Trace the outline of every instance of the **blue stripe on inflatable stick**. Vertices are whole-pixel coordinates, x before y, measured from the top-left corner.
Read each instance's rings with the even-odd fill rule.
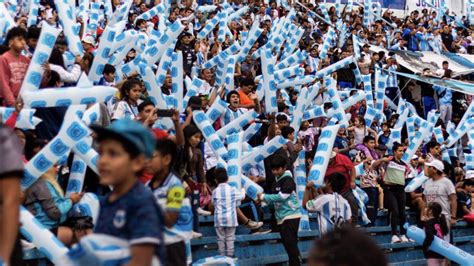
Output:
[[[0,36],[5,36],[6,33],[12,28],[16,26],[16,24],[14,20],[8,11],[4,3],[0,3]]]
[[[37,24],[37,19],[39,15],[39,0],[32,0],[28,3],[30,3],[29,11],[28,14],[27,27],[29,27]]]
[[[278,112],[276,94],[277,89],[276,88],[276,84],[274,78],[274,67],[276,59],[272,54],[271,49],[266,50],[261,58],[262,70],[263,82],[263,86],[265,102],[265,112],[268,113]]]
[[[345,110],[349,108],[359,102],[365,99],[365,92],[363,91],[358,90],[356,93],[343,101],[342,102],[343,109]]]
[[[263,31],[263,29],[259,28],[260,23],[257,19],[252,25],[249,32],[247,37],[244,42],[238,54],[238,58],[237,59],[239,63],[244,61],[250,50],[258,39]]]
[[[439,254],[446,258],[459,264],[465,266],[474,266],[474,256],[454,246],[448,242],[441,239],[435,236],[432,244],[428,248],[429,250]],[[407,237],[414,240],[417,244],[421,245],[424,241],[426,236],[424,230],[413,225],[409,226],[407,222],[404,226],[407,231]]]
[[[301,27],[297,27],[293,24],[289,27],[295,26],[296,28],[296,30],[289,32],[294,32],[294,34],[289,35],[291,36],[289,42],[286,42],[285,44],[283,53],[282,58],[286,58],[288,56],[293,53],[302,37],[304,33],[304,29]]]
[[[166,49],[172,46],[173,42],[177,41],[178,36],[182,33],[185,27],[178,19],[177,21],[172,24],[167,28],[165,33],[160,37],[158,43],[148,46],[145,50],[145,54],[143,57],[144,61],[149,64],[153,64],[160,60],[163,55],[166,51]],[[174,45],[172,48],[174,49]]]
[[[368,201],[368,197],[365,191],[364,191],[358,187],[354,188],[356,189],[352,189],[353,194],[359,207],[359,211],[361,215],[362,220],[365,226],[371,222],[367,215],[366,211],[366,207],[365,203]]]
[[[388,75],[387,75],[379,70],[376,70],[375,77],[375,105],[375,109],[379,112],[383,112],[384,104],[384,99],[387,82]]]
[[[306,51],[304,50],[298,50],[292,54],[281,58],[285,58],[279,62],[278,63],[275,67],[276,72],[278,70],[280,70],[294,65],[298,65],[300,64],[306,59],[308,55]]]
[[[74,157],[70,170],[70,175],[67,186],[65,196],[68,197],[73,193],[77,193],[81,192],[83,187],[85,175],[87,169],[87,165],[86,164],[78,155],[74,155]]]
[[[199,110],[200,111],[193,111],[193,118],[197,126],[201,131],[206,140],[217,157],[227,160],[228,156],[228,152],[222,141],[215,131],[209,119],[204,112]]]
[[[321,187],[323,184],[324,176],[326,172],[332,150],[339,126],[340,125],[331,125],[333,126],[328,126],[323,129],[320,136],[316,152],[313,161],[313,163],[308,176],[308,181],[313,181],[316,187]]]
[[[69,50],[75,55],[81,55],[82,57],[83,52],[83,48],[78,34],[75,33],[74,29],[76,18],[74,12],[74,8],[66,2],[61,0],[54,0],[57,9],[58,15],[63,27],[64,34],[67,40]],[[95,31],[94,34],[95,37]]]
[[[211,32],[218,24],[220,20],[220,16],[219,14],[223,12],[219,12],[211,19],[206,22],[206,24],[197,35],[197,39],[201,40],[202,39],[206,38]]]
[[[156,74],[157,83],[159,87],[163,86],[163,85],[165,81],[167,72],[171,69],[173,52],[174,50],[174,45],[172,45],[166,49],[160,60]]]
[[[210,107],[207,111],[206,114],[212,124],[213,123],[226,111],[227,107],[229,104],[221,99],[219,96]]]
[[[467,122],[462,125],[458,126],[454,132],[454,134],[450,134],[447,139],[446,141],[447,141],[446,147],[450,147],[452,146],[462,137],[469,131],[474,127],[474,117],[472,117],[468,119]]]
[[[195,78],[191,80],[187,75],[185,78],[185,83],[187,90],[187,92],[183,100],[183,108],[187,109],[185,108],[188,106],[188,102],[190,98],[190,97],[198,95],[199,88],[203,85],[204,81],[198,78]]]
[[[139,36],[138,32],[136,30],[130,29],[132,30],[127,30],[115,35],[115,39],[110,49],[110,54],[117,54],[119,49],[125,49],[125,55],[127,54],[130,49],[134,47]],[[119,63],[122,61],[123,57],[121,58],[112,60],[108,60],[114,65]]]
[[[133,2],[134,1],[124,1],[122,5],[121,5],[117,8],[116,9],[113,15],[111,20],[109,21],[108,25],[113,25],[118,22],[123,21],[127,21],[128,19],[128,17],[129,11]]]
[[[291,127],[295,130],[294,135],[294,140],[292,141],[296,141],[298,137],[298,134],[303,117],[303,113],[306,108],[306,101],[305,101],[308,95],[308,90],[307,88],[303,88],[300,93],[298,97],[293,115],[293,118],[290,124]]]
[[[233,133],[227,136],[228,159],[227,166],[227,173],[229,177],[229,185],[230,185],[240,190],[242,181],[241,182],[242,170],[241,163],[242,153],[243,131],[239,131],[238,133]]]
[[[325,68],[320,70],[316,73],[315,78],[322,78],[331,74],[336,71],[349,65],[354,62],[354,57],[352,56],[350,56],[330,65]]]
[[[172,94],[175,98],[177,103],[176,108],[180,113],[184,112],[183,97],[184,99],[184,83],[183,76],[184,78],[183,65],[183,56],[181,51],[176,51],[178,52],[173,53],[172,62],[171,72],[172,82]]]
[[[35,51],[29,65],[19,93],[23,93],[27,91],[33,91],[38,90],[40,84],[43,76],[44,70],[43,66],[48,60],[50,56],[51,52],[55,45],[57,37],[61,31],[60,30],[45,23],[42,28]]]
[[[137,17],[135,21],[139,19],[149,20],[155,16],[156,16],[159,14],[164,14],[164,12],[167,16],[167,10],[164,2],[157,5],[145,12],[138,16]]]
[[[203,64],[202,68],[207,69],[209,69],[217,65],[219,60],[222,60],[223,57],[226,56],[234,54],[240,51],[241,47],[239,42],[237,41],[235,41],[231,46],[226,49],[222,51],[218,54]]]
[[[28,241],[33,243],[39,251],[40,251],[51,261],[55,264],[59,263],[61,257],[65,255],[68,251],[67,247],[66,247],[47,229],[25,208],[22,205],[20,208],[20,220],[21,226],[20,231],[25,237]]]
[[[97,166],[98,154],[92,147],[92,139],[91,137],[87,137],[82,140],[77,142],[77,144],[72,147],[73,150],[76,155],[89,167],[97,174],[99,174]]]
[[[276,136],[268,142],[262,146],[255,147],[251,153],[242,158],[242,167],[244,171],[248,171],[252,167],[256,165],[272,154],[288,142],[289,141],[281,136]]]
[[[246,143],[259,131],[262,126],[262,123],[252,123],[244,132],[243,141]]]
[[[33,115],[36,111],[36,109],[31,109],[23,108],[20,113],[19,113],[15,124],[15,128],[26,129],[28,130],[35,129],[35,126],[41,122],[42,120],[38,118],[33,116]],[[14,108],[10,107],[0,107],[0,116],[2,121],[6,121],[12,114],[15,110]]]
[[[163,94],[158,84],[152,69],[145,64],[146,63],[141,62],[139,65],[139,70],[138,72],[142,78],[144,82],[145,87],[148,93],[150,100],[157,106],[167,107],[167,104],[163,96]]]
[[[415,191],[425,183],[429,178],[426,176],[425,175],[423,170],[421,173],[420,173],[407,184],[404,189],[406,193],[410,193]]]
[[[310,109],[306,110],[303,114],[302,121],[307,121],[315,118],[322,117],[327,117],[327,115],[324,110],[322,106],[316,105]]]

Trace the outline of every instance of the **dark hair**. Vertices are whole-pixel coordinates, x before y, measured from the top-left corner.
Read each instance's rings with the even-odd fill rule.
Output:
[[[281,136],[285,138],[285,139],[289,137],[288,136],[294,132],[296,131],[291,127],[290,126],[286,126],[281,129]]]
[[[216,168],[214,171],[214,177],[218,184],[219,183],[226,183],[228,180],[228,175],[226,169],[222,168]]]
[[[442,233],[443,235],[447,235],[449,233],[449,229],[447,224],[446,219],[444,214],[442,214],[442,208],[440,204],[436,202],[432,202],[427,205],[428,209],[431,210],[434,218],[437,219],[441,227]]]
[[[283,112],[284,110],[290,108],[284,103],[281,102],[277,104],[278,110],[278,112]]]
[[[115,73],[116,71],[115,67],[113,65],[109,64],[105,64],[103,71],[103,74],[108,74]]]
[[[425,147],[426,147],[426,151],[429,152],[430,152],[430,150],[438,146],[442,146],[439,143],[433,140],[429,142],[428,142]]]
[[[57,48],[53,48],[50,55],[48,63],[57,65],[61,66],[64,69],[66,69],[64,61],[64,58],[61,52]]]
[[[279,114],[276,116],[276,120],[277,122],[282,121],[288,121],[288,119],[286,115],[284,114]]]
[[[393,149],[391,150],[396,151],[398,148],[403,147],[404,147],[404,145],[400,143],[396,142],[394,142],[393,145]]]
[[[4,44],[7,46],[9,46],[9,41],[17,37],[22,37],[25,39],[26,39],[27,33],[25,29],[21,27],[17,26],[18,27],[14,27],[9,30],[6,36]]]
[[[271,169],[284,168],[286,169],[286,159],[282,156],[278,155],[271,157],[270,165]]]
[[[201,97],[197,96],[191,96],[188,101],[188,107],[191,107],[194,111],[196,107],[199,106],[198,110],[199,108],[200,110],[202,105],[202,101]]]
[[[49,78],[46,85],[47,88],[52,88],[57,86],[58,82],[60,82],[60,75],[55,71],[50,71]]]
[[[196,126],[192,125],[187,125],[183,130],[184,135],[186,144],[188,141],[187,139],[196,134],[201,132]]]
[[[368,135],[363,138],[363,143],[368,143],[368,142],[373,140],[374,142],[375,140],[376,139],[372,136]]]
[[[141,86],[141,84],[139,80],[135,79],[129,79],[131,80],[127,80],[122,86],[120,90],[121,95],[122,99],[128,99],[128,95],[130,91],[131,90],[136,86]]]
[[[170,155],[171,157],[171,162],[169,167],[171,167],[168,169],[173,169],[173,167],[178,157],[178,148],[176,144],[171,140],[167,139],[159,139],[161,140],[157,140],[155,147],[155,151],[159,152],[162,156]]]
[[[248,77],[244,78],[240,81],[241,86],[255,86],[255,83],[253,79]]]
[[[41,32],[41,29],[36,26],[31,26],[28,28],[27,35],[27,39],[34,39],[38,40]]]
[[[310,252],[308,260],[309,263],[316,263],[323,265],[347,265],[370,266],[384,266],[388,265],[387,259],[385,254],[370,236],[369,236],[357,229],[353,228],[347,226],[347,227],[336,228],[336,229],[325,234],[319,239],[316,240]]]
[[[345,183],[345,177],[343,174],[335,172],[327,177],[327,183],[329,183],[330,184],[333,191],[337,193],[340,193],[344,187]]]
[[[155,104],[152,101],[148,100],[146,100],[144,101],[138,105],[137,110],[138,108],[138,112],[142,112],[146,107],[152,105],[154,108]]]
[[[137,19],[135,23],[135,26],[139,27],[137,26],[141,25],[139,24],[146,23],[146,20],[142,19]]]
[[[237,95],[240,99],[240,96],[238,92],[236,91],[230,91],[226,96],[226,102],[229,103],[230,103],[230,100],[232,95]]]
[[[468,180],[464,180],[463,184],[463,188],[465,188],[467,186],[474,186],[474,180],[472,179],[466,179]]]
[[[449,64],[449,62],[447,61],[443,61],[442,64],[444,65],[445,64]]]

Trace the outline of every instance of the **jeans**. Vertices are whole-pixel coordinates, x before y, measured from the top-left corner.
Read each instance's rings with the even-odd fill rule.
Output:
[[[378,204],[378,196],[379,192],[377,187],[367,187],[361,189],[366,192],[368,196],[368,201],[366,205],[366,209],[367,215],[371,222],[370,225],[374,227],[377,216]]]
[[[218,246],[219,254],[223,256],[233,257],[234,255],[234,246],[236,227],[216,227],[217,241]]]
[[[300,218],[290,219],[284,221],[279,227],[280,234],[282,242],[287,253],[289,258],[289,266],[298,266],[302,264],[302,260],[298,246],[298,233]]]
[[[426,97],[422,97],[422,102],[424,110],[424,118],[427,118],[429,111],[430,111],[437,108],[436,106],[436,102],[434,98],[430,96],[424,96]]]
[[[383,187],[384,191],[385,203],[385,207],[389,210],[390,214],[390,220],[392,235],[398,235],[397,225],[400,227],[400,234],[403,235],[407,232],[403,227],[406,221],[405,209],[406,203],[406,194],[404,190],[404,186],[400,185],[386,185]]]

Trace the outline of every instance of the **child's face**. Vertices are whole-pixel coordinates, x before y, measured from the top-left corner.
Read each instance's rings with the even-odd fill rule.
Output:
[[[113,82],[115,78],[115,73],[107,73],[105,74],[104,75],[104,79],[108,82]]]
[[[466,187],[465,185],[465,190],[470,193],[473,193],[474,191],[474,186],[471,186],[467,185]]]
[[[156,151],[155,152],[151,160],[150,159],[147,165],[147,170],[150,172],[154,175],[158,174],[168,169],[169,166],[171,162],[171,157],[172,156],[168,155],[163,156],[160,152]]]
[[[15,51],[19,53],[20,52],[25,48],[26,42],[25,38],[21,36],[19,36],[12,38],[9,42],[9,47]]]
[[[190,137],[189,138],[189,142],[190,146],[194,148],[198,146],[201,141],[202,137],[201,133],[197,133],[195,134]]]
[[[136,102],[137,102],[141,95],[142,91],[142,90],[141,86],[137,86],[139,85],[135,86],[129,91],[129,95],[128,96],[131,101]]]
[[[390,130],[389,129],[387,125],[383,125],[382,127],[382,131],[386,132]]]
[[[115,185],[123,183],[129,178],[135,178],[135,174],[143,169],[145,164],[145,160],[143,156],[139,156],[133,160],[125,150],[121,142],[111,139],[107,139],[100,142],[99,149],[99,158],[97,163],[100,176],[100,183],[103,185]]]
[[[279,128],[281,128],[285,127],[289,125],[289,122],[286,120],[281,120],[277,122],[279,123],[278,124]]]
[[[274,168],[273,167],[272,172],[275,177],[279,177],[279,176],[283,175],[284,171],[285,173],[285,169],[284,167],[280,167],[278,168]]]

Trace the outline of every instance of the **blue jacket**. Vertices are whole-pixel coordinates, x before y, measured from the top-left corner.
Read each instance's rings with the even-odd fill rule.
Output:
[[[68,198],[61,197],[54,187],[49,181],[39,178],[26,192],[26,198],[25,207],[48,229],[56,228],[66,220],[68,212],[72,207],[72,201]]]

